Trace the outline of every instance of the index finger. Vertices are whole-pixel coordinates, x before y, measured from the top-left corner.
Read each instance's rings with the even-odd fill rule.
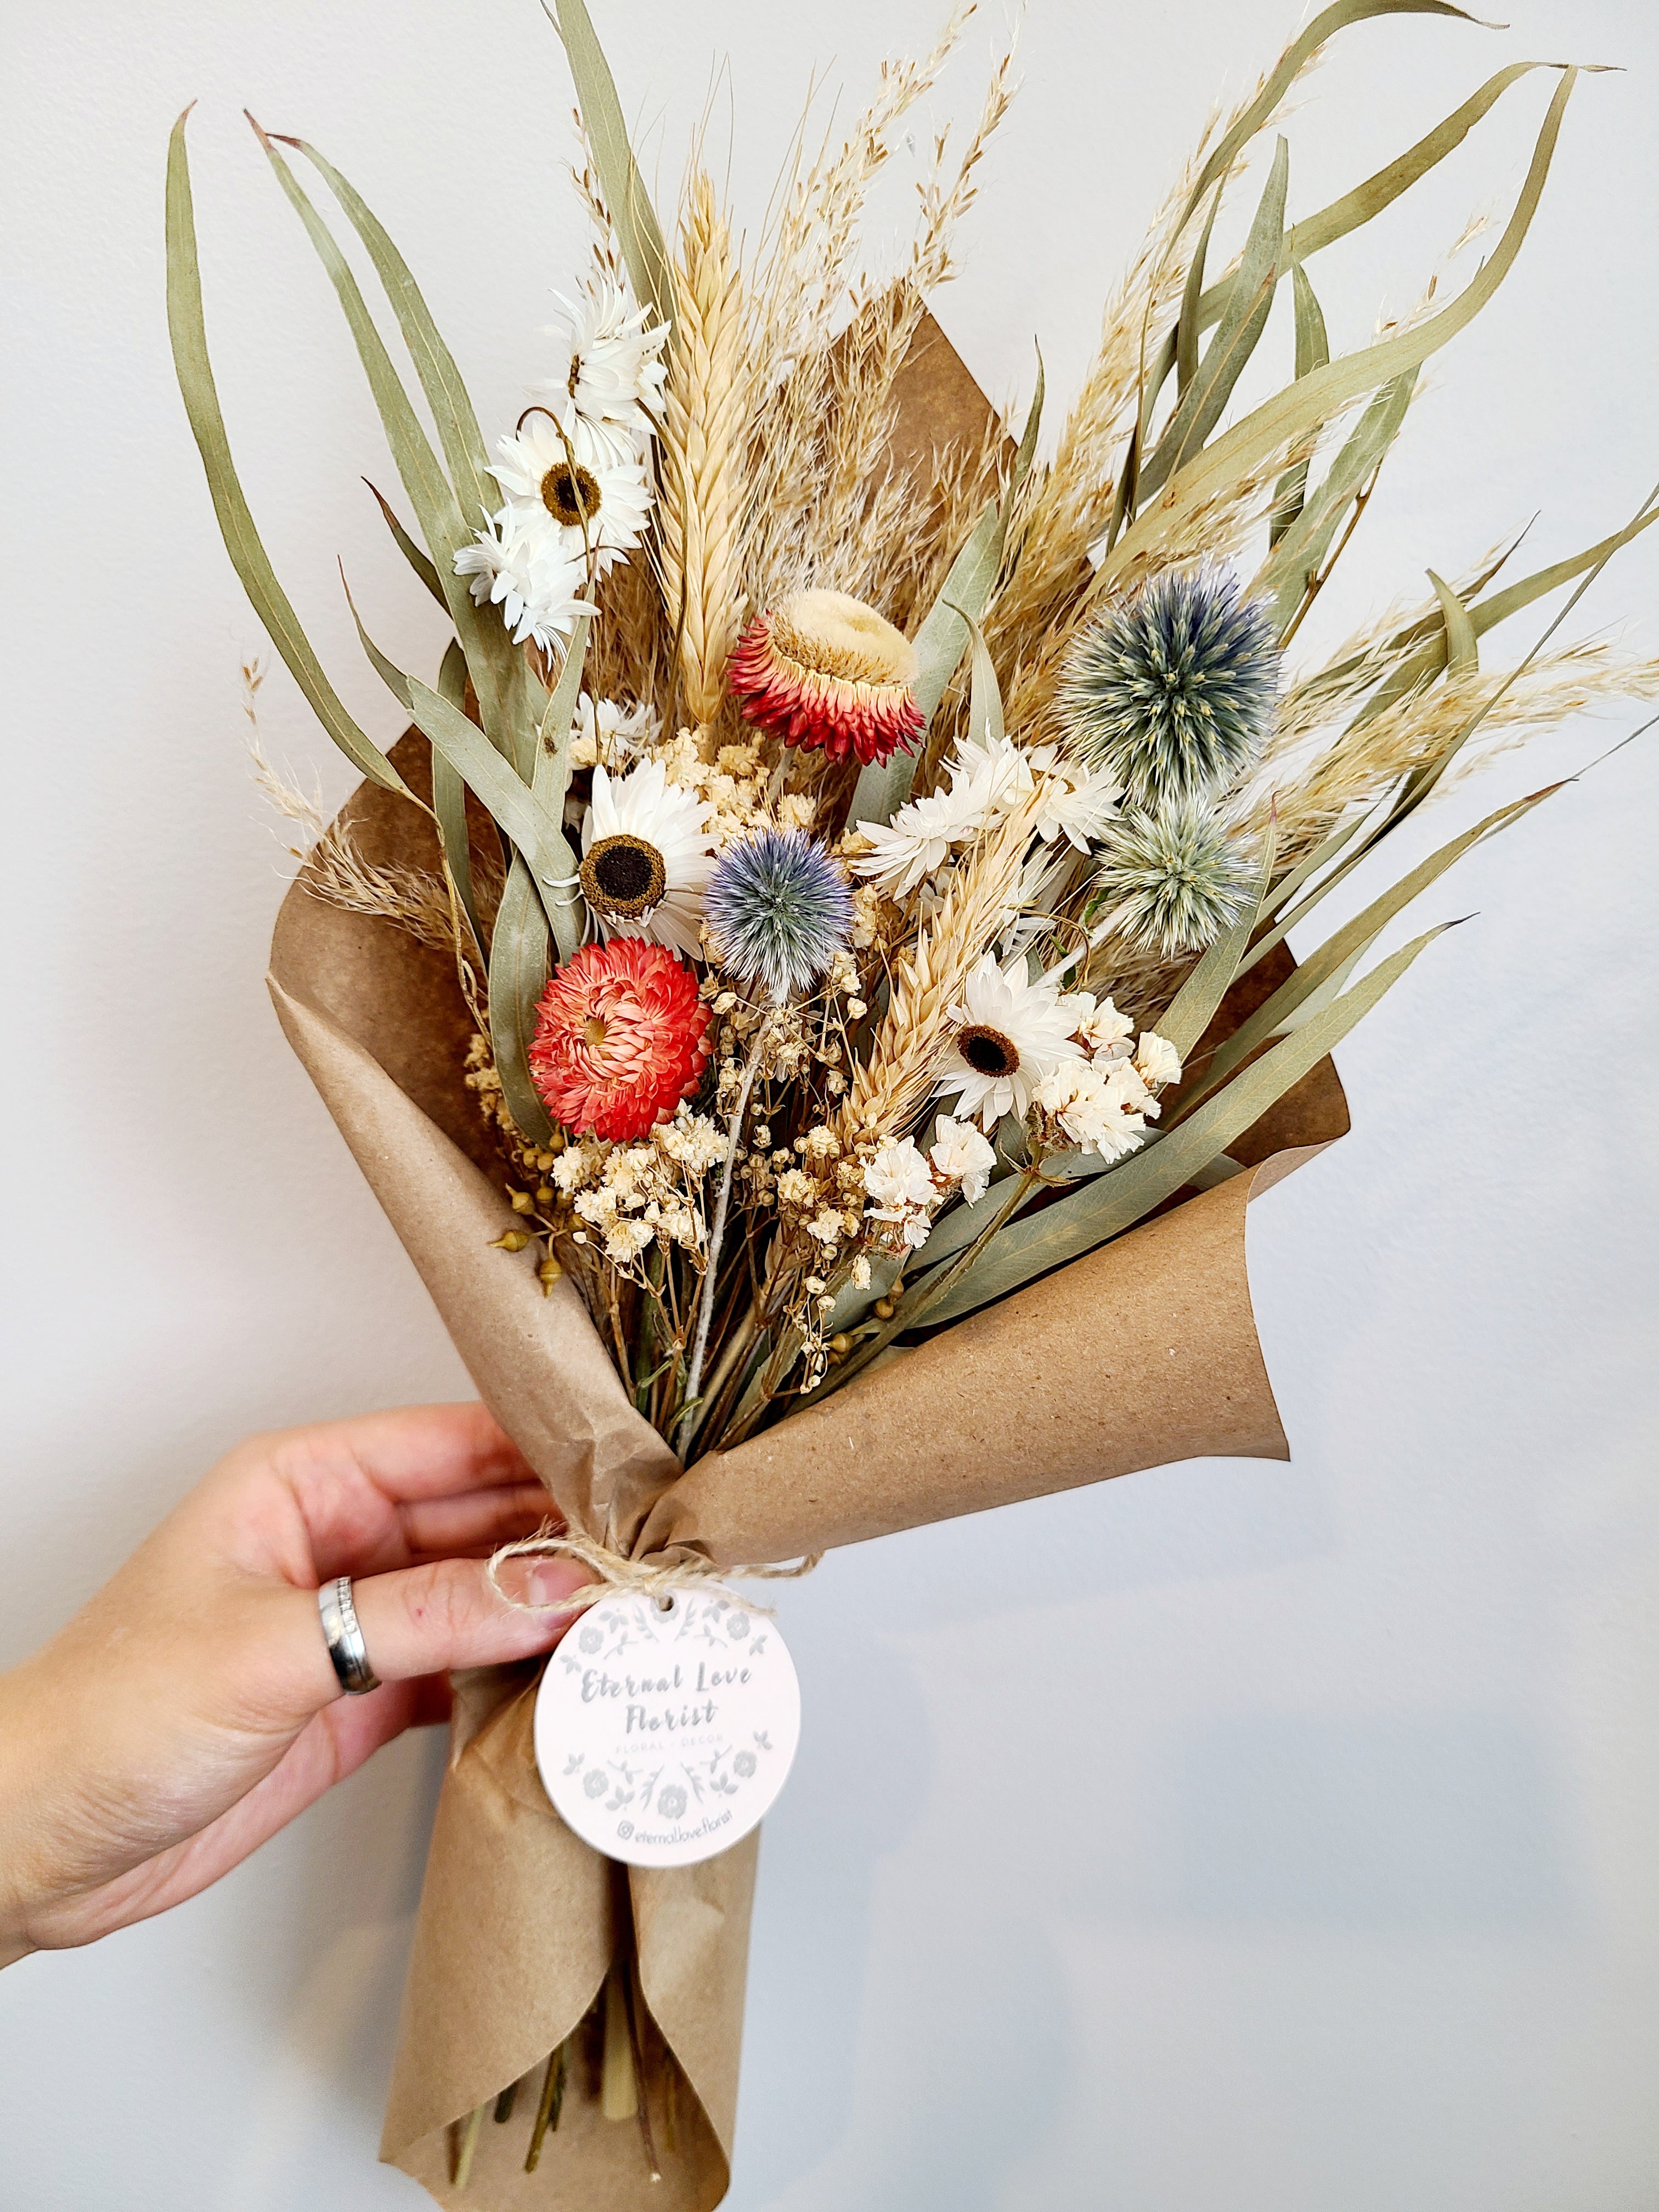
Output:
[[[389,1410],[305,1428],[280,1439],[272,1455],[305,1504],[314,1497],[318,1486],[337,1486],[342,1475],[357,1475],[392,1504],[457,1496],[472,1491],[535,1482],[536,1474],[483,1404],[474,1401]]]

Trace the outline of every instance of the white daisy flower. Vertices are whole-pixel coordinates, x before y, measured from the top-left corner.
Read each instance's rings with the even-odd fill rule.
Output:
[[[1003,969],[988,953],[967,977],[963,1002],[951,1010],[956,1026],[950,1056],[937,1087],[939,1093],[956,1093],[963,1116],[977,1115],[988,1134],[1005,1114],[1026,1115],[1036,1086],[1060,1063],[1084,1056],[1074,1034],[1080,1021],[1095,1009],[1090,994],[1064,994],[1046,978],[1029,981],[1024,957],[1011,959]]]
[[[545,333],[555,341],[550,374],[536,390],[537,398],[550,406],[568,430],[571,416],[619,434],[631,453],[642,453],[662,412],[666,370],[661,357],[669,332],[666,323],[647,325],[647,311],[635,305],[626,289],[608,279],[598,278],[578,301],[557,295],[566,318]]]
[[[987,1191],[996,1156],[994,1147],[971,1122],[957,1121],[948,1115],[940,1115],[936,1121],[936,1140],[929,1149],[929,1158],[938,1176],[959,1183],[963,1200],[971,1206]]]
[[[1153,1032],[1141,1032],[1133,1065],[1148,1088],[1155,1089],[1180,1082],[1182,1071],[1180,1055],[1170,1041]]]
[[[646,938],[696,958],[701,955],[700,929],[704,890],[714,854],[708,823],[713,808],[690,791],[667,784],[663,763],[653,759],[614,780],[602,766],[593,769],[592,798],[582,827],[581,890],[602,935]]]
[[[597,576],[605,574],[621,556],[637,545],[650,515],[651,496],[642,462],[577,417],[566,430],[539,411],[526,417],[517,433],[497,441],[498,464],[490,471],[507,499],[499,520],[523,536],[537,556],[583,563],[592,556]]]
[[[455,573],[468,578],[471,597],[478,605],[497,604],[515,645],[532,640],[549,654],[557,651],[572,633],[577,614],[592,605],[583,597],[587,580],[585,564],[562,558],[546,544],[544,533],[527,534],[519,528],[511,508],[505,508],[475,536],[475,544],[457,550],[453,563]]]

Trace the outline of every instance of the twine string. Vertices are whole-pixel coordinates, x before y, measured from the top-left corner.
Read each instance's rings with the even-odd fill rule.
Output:
[[[676,1593],[723,1589],[728,1579],[799,1579],[814,1571],[824,1554],[819,1552],[787,1564],[766,1563],[720,1566],[697,1552],[685,1551],[672,1558],[635,1559],[582,1532],[546,1527],[533,1535],[498,1547],[487,1564],[487,1577],[496,1595],[512,1609],[531,1613],[567,1612],[574,1614],[616,1594],[646,1596],[665,1607]],[[533,1603],[514,1596],[500,1583],[498,1570],[514,1558],[568,1556],[586,1567],[598,1578],[562,1599]],[[746,1610],[770,1616],[775,1608],[744,1598]]]

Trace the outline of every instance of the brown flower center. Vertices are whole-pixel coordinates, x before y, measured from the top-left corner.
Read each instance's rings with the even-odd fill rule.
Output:
[[[562,526],[574,527],[597,518],[600,506],[599,485],[590,471],[567,459],[556,463],[543,477],[539,491],[545,507]]]
[[[606,1026],[603,1018],[597,1015],[588,1017],[583,1026],[584,1041],[591,1049],[597,1051],[603,1046],[606,1034]]]
[[[963,1027],[958,1033],[956,1044],[962,1057],[976,1073],[989,1078],[1006,1078],[1012,1075],[1020,1066],[1020,1056],[1012,1041],[1002,1033],[987,1026],[975,1024]]]
[[[580,885],[589,905],[613,918],[639,919],[649,914],[662,899],[666,887],[665,866],[661,854],[645,840],[625,833],[599,839],[583,860],[579,872]]]

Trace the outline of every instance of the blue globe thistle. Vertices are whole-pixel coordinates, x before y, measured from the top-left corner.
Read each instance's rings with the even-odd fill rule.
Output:
[[[1137,949],[1165,958],[1202,951],[1241,917],[1256,889],[1256,863],[1212,807],[1200,799],[1183,800],[1159,815],[1127,808],[1114,820],[1095,875],[1091,911],[1103,918],[1110,912],[1118,935]]]
[[[799,995],[828,968],[850,937],[854,915],[852,894],[846,872],[822,845],[799,830],[763,829],[729,844],[709,874],[704,895],[704,916],[718,945],[721,966],[747,987],[760,983],[779,1004]]]
[[[1208,563],[1194,570],[1166,570],[1108,611],[1073,645],[1063,673],[1057,702],[1072,743],[1083,759],[1117,780],[1132,804],[1148,812],[1233,785],[1257,760],[1277,701],[1280,659],[1269,601],[1243,599],[1237,577],[1224,567]]]

